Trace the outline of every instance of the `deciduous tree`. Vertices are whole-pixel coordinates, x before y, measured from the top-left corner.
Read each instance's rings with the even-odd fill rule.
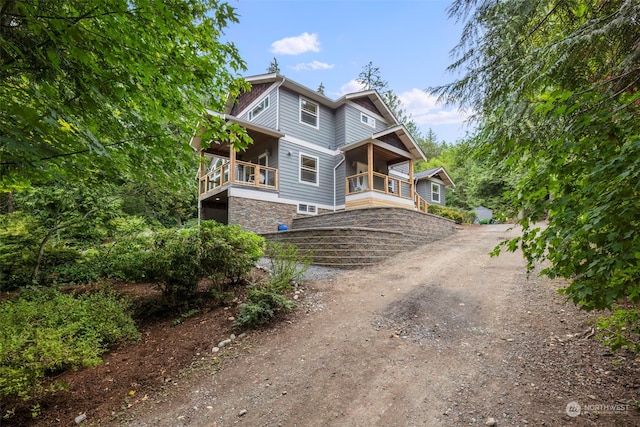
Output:
[[[234,44],[219,41],[224,28],[238,19],[232,6],[217,0],[177,0],[169,2],[157,0],[24,0],[0,1],[0,191],[8,191],[27,187],[34,182],[81,179],[89,172],[114,176],[126,175],[134,180],[169,186],[182,176],[190,157],[189,140],[207,108],[220,111],[226,95],[240,91],[246,83],[236,74],[246,68]],[[205,140],[223,138],[230,133],[232,143],[241,148],[249,141],[240,129],[212,117]]]

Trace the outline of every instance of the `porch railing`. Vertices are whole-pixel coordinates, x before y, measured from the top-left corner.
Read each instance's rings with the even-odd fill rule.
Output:
[[[278,169],[246,162],[236,161],[233,173],[230,173],[230,163],[227,162],[200,177],[200,195],[230,183],[236,183],[253,186],[261,188],[278,189]]]
[[[426,200],[416,193],[415,198],[416,196],[415,201],[417,209],[422,212],[427,213],[428,211],[428,203]]]
[[[411,199],[411,191],[412,185],[410,181],[391,177],[377,172],[373,172],[373,184],[370,186],[368,182],[369,176],[368,172],[358,174],[347,177],[346,182],[346,195],[355,194],[364,191],[374,191],[392,195],[404,198]]]
[[[368,180],[369,178],[368,172],[358,174],[346,177],[346,195],[350,195],[365,191],[374,191],[392,195],[408,199],[411,199],[411,189],[412,185],[410,181],[391,177],[377,172],[373,172],[373,186],[369,186]],[[428,202],[415,192],[414,198],[414,202],[417,209],[422,212],[428,213]]]

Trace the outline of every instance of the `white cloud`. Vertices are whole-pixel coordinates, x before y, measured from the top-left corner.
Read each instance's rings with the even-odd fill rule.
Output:
[[[454,108],[444,108],[438,101],[436,96],[414,87],[412,90],[402,93],[398,95],[403,107],[417,125],[434,125],[457,124],[462,124],[472,115],[468,112]]]
[[[306,32],[296,37],[288,37],[276,41],[271,44],[271,52],[284,55],[296,55],[310,51],[319,52],[320,48],[320,43],[318,40],[318,36],[316,33],[312,34]]]
[[[329,64],[315,60],[313,62],[307,63],[300,63],[291,68],[297,71],[306,70],[325,70],[334,68],[334,64]]]
[[[364,86],[360,83],[358,82],[354,79],[355,80],[351,80],[347,83],[340,87],[339,97],[340,96],[350,93],[357,92],[363,90],[364,90]]]

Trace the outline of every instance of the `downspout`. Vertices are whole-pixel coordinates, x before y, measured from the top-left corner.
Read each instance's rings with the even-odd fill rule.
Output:
[[[336,172],[338,167],[345,161],[345,157],[344,153],[341,153],[342,158],[334,168],[333,171],[333,212],[336,212]]]

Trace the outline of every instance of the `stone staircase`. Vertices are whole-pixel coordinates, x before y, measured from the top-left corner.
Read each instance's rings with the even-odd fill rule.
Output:
[[[448,219],[403,208],[378,207],[374,208],[358,209],[294,218],[290,230],[263,234],[266,240],[294,244],[300,251],[312,253],[313,264],[337,268],[359,268],[373,265],[401,252],[412,249],[417,246],[447,237],[456,232],[456,224]]]

